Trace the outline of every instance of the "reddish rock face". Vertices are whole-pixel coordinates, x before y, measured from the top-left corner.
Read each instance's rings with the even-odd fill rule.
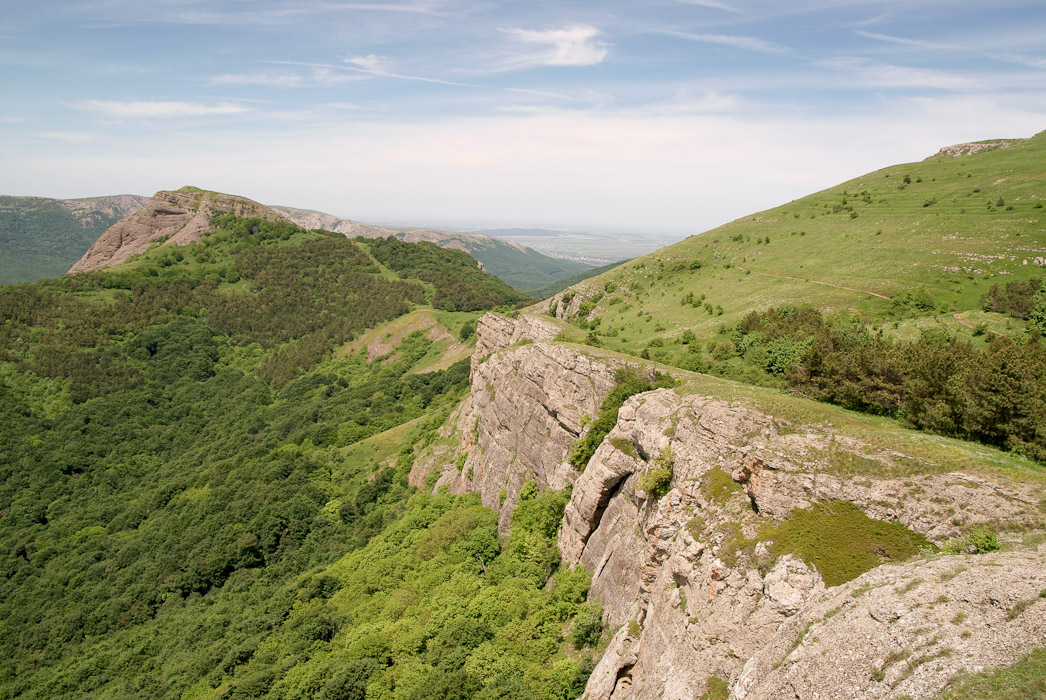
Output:
[[[239,216],[250,217],[256,216],[272,221],[289,221],[280,214],[251,200],[236,196],[192,190],[188,191],[159,191],[136,213],[118,222],[104,232],[85,254],[70,268],[69,273],[89,271],[120,264],[133,255],[144,252],[158,239],[167,239],[165,244],[183,245],[200,240],[201,236],[211,229],[210,220],[215,214],[230,212]]]

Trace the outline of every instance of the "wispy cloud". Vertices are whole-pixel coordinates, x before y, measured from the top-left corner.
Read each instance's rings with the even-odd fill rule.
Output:
[[[121,119],[134,118],[167,118],[201,116],[212,116],[236,114],[248,111],[246,107],[228,102],[209,105],[199,103],[180,101],[125,101],[87,100],[71,104],[75,108],[105,117]]]
[[[432,2],[408,2],[406,3],[328,3],[320,5],[325,9],[353,10],[413,14],[435,14],[440,3]]]
[[[544,47],[536,51],[526,51],[507,62],[503,69],[516,69],[539,66],[589,66],[601,63],[606,56],[610,45],[596,38],[602,33],[594,27],[582,24],[576,24],[565,27],[545,30],[509,29],[503,31],[524,44],[534,44]]]
[[[25,117],[15,116],[0,116],[0,124],[11,124],[22,123],[27,121]]]
[[[673,31],[663,31],[664,34],[692,41],[730,46],[738,49],[763,53],[784,55],[792,53],[792,49],[785,46],[754,37],[738,35],[710,34],[702,34]]]
[[[370,76],[391,78],[401,80],[422,82],[461,87],[479,88],[486,87],[481,85],[447,80],[437,78],[399,73],[383,68],[380,60],[373,56],[365,57],[350,57],[343,60],[343,64],[335,64],[282,60],[271,61],[272,64],[309,67],[317,71],[313,77],[317,79],[322,78],[332,82],[343,80],[357,79],[352,76],[343,76],[339,78],[339,73],[351,73]],[[364,67],[372,64],[374,68]]]
[[[36,134],[41,138],[60,141],[68,143],[80,143],[90,141],[95,139],[96,135],[88,133],[74,132],[58,132],[52,131],[50,132],[43,132]]]
[[[874,63],[862,58],[838,58],[820,62],[815,65],[847,73],[849,82],[863,86],[901,88],[927,88],[948,91],[963,91],[985,87],[982,81],[972,76],[936,70],[889,64]]]
[[[684,4],[695,5],[741,14],[745,13],[745,11],[726,4],[717,0],[677,0]]]
[[[985,50],[976,46],[943,43],[917,39],[906,38],[860,30],[857,30],[853,33],[863,37],[883,42],[931,50],[962,52],[973,53],[998,61],[1038,69],[1046,69],[1046,57],[1034,56],[1006,51]]]
[[[894,36],[862,30],[855,30],[854,33],[860,36],[884,42],[921,48],[940,50],[962,50],[962,47],[923,40]]]
[[[303,76],[296,74],[283,74],[258,73],[254,74],[224,74],[215,76],[208,81],[208,85],[252,85],[278,87],[294,87],[302,84]]]
[[[307,2],[291,5],[281,2],[254,2],[243,5],[243,9],[227,9],[217,2],[187,2],[173,3],[144,0],[118,0],[95,5],[87,3],[86,11],[93,13],[102,26],[113,26],[145,24],[218,25],[249,25],[276,26],[295,19],[309,19],[319,15],[335,12],[351,12],[431,15],[437,13],[442,3],[438,0],[419,0],[415,2],[365,3],[343,2]]]
[[[379,71],[382,67],[382,62],[380,58],[372,53],[366,56],[356,56],[343,59],[346,63],[369,71]]]

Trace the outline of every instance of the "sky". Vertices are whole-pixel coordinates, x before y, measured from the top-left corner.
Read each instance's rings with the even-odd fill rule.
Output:
[[[5,0],[0,22],[0,194],[70,198],[122,193],[146,194],[188,185],[246,196],[261,202],[315,209],[369,223],[457,228],[539,227],[684,237],[889,165],[920,160],[949,144],[994,138],[1027,137],[1046,129],[1046,3],[1041,0],[604,0],[411,0],[343,2],[339,0]]]

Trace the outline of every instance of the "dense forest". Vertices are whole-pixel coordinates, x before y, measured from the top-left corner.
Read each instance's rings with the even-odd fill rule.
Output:
[[[569,697],[583,684],[599,632],[599,616],[584,603],[588,577],[583,572],[555,574],[555,527],[565,500],[563,494],[532,494],[516,509],[510,538],[499,540],[494,515],[469,498],[420,495],[406,485],[414,448],[429,442],[468,386],[467,360],[440,371],[414,372],[434,344],[419,332],[408,335],[391,352],[368,363],[365,353],[336,351],[361,332],[429,301],[435,290],[422,279],[390,274],[362,246],[341,236],[226,215],[200,243],[178,248],[160,246],[118,268],[0,289],[0,543],[5,553],[0,588],[0,697],[364,698],[457,697]],[[490,306],[516,301],[473,266],[479,278],[458,277],[462,298],[483,298]],[[423,261],[448,252],[438,248],[424,251]]]
[[[4,254],[0,258],[0,284],[25,282],[62,275],[93,244],[100,234],[126,214],[128,209],[119,210],[115,208],[75,213],[63,205],[63,201],[45,198],[0,196],[0,249]]]
[[[452,311],[472,311],[488,308],[507,303],[517,303],[529,300],[524,294],[517,292],[497,278],[486,274],[478,268],[474,259],[464,251],[441,248],[429,242],[410,244],[391,237],[368,240],[356,239],[360,243],[366,242],[375,258],[384,265],[397,272],[401,277],[421,279],[434,285],[436,291],[431,303],[436,307]]]

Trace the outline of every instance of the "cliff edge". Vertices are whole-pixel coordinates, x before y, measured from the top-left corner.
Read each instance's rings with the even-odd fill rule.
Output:
[[[470,395],[453,419],[454,448],[417,461],[411,483],[479,493],[484,504],[498,510],[503,533],[523,483],[534,481],[540,489],[572,487],[558,538],[564,566],[583,566],[593,575],[590,596],[600,600],[610,640],[586,687],[587,700],[692,700],[713,687],[730,688],[733,699],[827,697],[933,698],[957,672],[1011,664],[1046,639],[1046,550],[1022,546],[1025,536],[1046,530],[1042,471],[997,453],[874,422],[810,401],[673,369],[678,385],[636,394],[622,404],[616,423],[581,469],[567,459],[625,368],[653,376],[656,364],[598,349],[555,342],[559,327],[550,317],[524,315],[515,320],[488,314],[479,324]],[[945,556],[941,551],[970,551],[963,538],[983,529],[1001,532],[1014,550],[992,554]]]

